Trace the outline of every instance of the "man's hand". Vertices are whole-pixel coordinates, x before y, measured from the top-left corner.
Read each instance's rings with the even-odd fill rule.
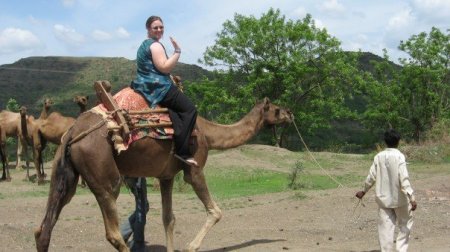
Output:
[[[361,191],[357,192],[355,196],[360,199],[362,199],[364,197],[365,193],[364,191]]]
[[[411,206],[411,210],[414,211],[416,210],[417,206],[417,205],[416,201],[412,201],[410,202]]]

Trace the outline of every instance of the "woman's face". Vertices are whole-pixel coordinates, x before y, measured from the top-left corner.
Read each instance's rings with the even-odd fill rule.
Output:
[[[160,20],[156,20],[151,23],[150,27],[148,27],[148,37],[156,40],[160,40],[162,37],[164,32],[164,28],[163,24]]]

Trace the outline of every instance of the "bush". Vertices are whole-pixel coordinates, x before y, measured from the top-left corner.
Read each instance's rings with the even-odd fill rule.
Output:
[[[400,146],[401,151],[406,155],[408,159],[418,161],[437,163],[440,162],[446,162],[450,161],[450,120],[446,119],[447,120],[442,120],[434,125],[432,129],[426,133],[425,139],[422,143],[418,144],[408,144],[404,146]]]

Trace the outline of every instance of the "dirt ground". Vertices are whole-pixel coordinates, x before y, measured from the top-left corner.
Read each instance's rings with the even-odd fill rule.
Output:
[[[373,197],[373,189],[359,205],[354,195],[359,188],[345,188],[303,192],[301,197],[298,192],[287,192],[216,201],[223,212],[223,218],[207,235],[199,251],[213,252],[227,251],[379,251],[376,226],[377,220],[377,207]],[[410,244],[410,251],[450,251],[450,173],[421,176],[411,175],[418,202]],[[106,241],[102,217],[95,199],[91,193],[76,195],[63,210],[52,234],[50,251],[114,251],[113,247]],[[37,184],[23,183],[17,187],[11,182],[0,182],[0,251],[35,251],[33,231],[40,223],[44,215],[46,196],[11,198],[5,195],[35,188]],[[174,245],[178,252],[193,238],[205,220],[206,214],[199,200],[192,194],[174,194],[174,209],[177,220],[175,230]],[[147,251],[165,251],[165,239],[161,216],[161,201],[158,193],[149,193],[149,199],[151,206],[146,228]],[[118,210],[123,221],[133,209],[134,203],[131,195],[121,194],[118,200]],[[211,158],[208,162],[226,162],[226,152]],[[12,180],[21,180],[25,175],[25,171],[14,171]]]

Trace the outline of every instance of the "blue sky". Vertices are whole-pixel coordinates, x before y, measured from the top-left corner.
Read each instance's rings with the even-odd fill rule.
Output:
[[[165,26],[165,36],[162,42],[168,48],[172,48],[167,38],[172,35],[180,44],[182,50],[181,63],[196,64],[208,45],[213,45],[217,33],[222,30],[222,24],[227,20],[232,20],[235,13],[258,17],[272,8],[277,9],[289,19],[301,19],[309,12],[319,27],[327,29],[328,33],[341,41],[343,50],[360,50],[382,55],[382,49],[386,48],[390,57],[395,61],[399,57],[407,57],[396,49],[401,40],[407,40],[413,35],[423,32],[429,32],[434,25],[443,32],[450,28],[450,0],[287,0],[200,0],[184,1],[166,0],[162,1],[138,0],[26,0],[19,1],[0,0],[0,65],[12,63],[22,58],[33,56],[90,56],[135,58],[137,48],[146,36],[145,21],[151,15],[161,16]]]

